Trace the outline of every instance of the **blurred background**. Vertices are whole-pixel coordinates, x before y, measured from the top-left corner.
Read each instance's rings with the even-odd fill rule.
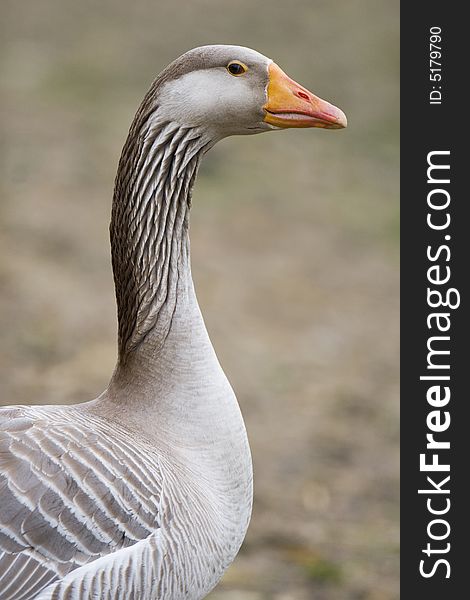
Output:
[[[43,0],[26,3],[1,0],[1,78],[0,400],[3,404],[66,403],[91,399],[104,390],[115,362],[116,321],[108,236],[108,225],[115,169],[131,119],[151,81],[170,61],[191,47],[209,43],[232,43],[250,46],[273,58],[292,78],[345,110],[350,123],[346,131],[299,130],[226,140],[213,149],[205,160],[194,195],[191,230],[193,271],[199,299],[214,346],[238,397],[247,424],[254,460],[256,493],[252,523],[240,555],[210,598],[214,600],[390,600],[398,594],[398,0],[297,0],[293,1],[145,0]]]

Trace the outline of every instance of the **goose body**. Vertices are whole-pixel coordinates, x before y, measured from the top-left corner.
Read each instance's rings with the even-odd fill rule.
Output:
[[[245,427],[235,395],[215,355],[196,298],[190,270],[188,225],[191,191],[202,155],[219,140],[229,135],[253,133],[289,127],[345,127],[345,115],[289,79],[271,60],[252,50],[236,46],[208,46],[190,51],[166,68],[154,82],[135,116],[121,157],[116,178],[110,232],[118,314],[118,362],[108,387],[97,399],[74,406],[20,406],[0,408],[0,600],[125,599],[154,600],[199,600],[207,595],[236,556],[248,527],[252,501],[252,465]]]

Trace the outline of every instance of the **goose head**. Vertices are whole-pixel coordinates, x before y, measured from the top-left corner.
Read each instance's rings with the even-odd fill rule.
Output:
[[[247,47],[224,45],[211,45],[193,49],[179,57],[164,70],[155,82],[158,92],[154,96],[158,106],[158,117],[164,122],[175,122],[184,127],[203,129],[214,142],[230,135],[250,134],[273,130],[314,127],[328,129],[340,129],[346,127],[347,121],[343,111],[323,100],[287,76],[277,64],[263,55]]]

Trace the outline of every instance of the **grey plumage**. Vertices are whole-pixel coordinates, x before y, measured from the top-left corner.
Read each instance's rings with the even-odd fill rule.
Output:
[[[246,434],[236,399],[212,349],[195,296],[189,264],[188,219],[192,188],[202,154],[215,142],[203,128],[180,124],[163,115],[160,104],[161,85],[196,67],[194,51],[190,68],[170,67],[157,79],[138,110],[124,146],[116,178],[110,232],[118,312],[119,361],[107,390],[96,400],[75,406],[13,407],[0,410],[0,600],[89,599],[195,599],[205,597],[235,556],[244,537],[251,510],[252,488],[251,460]]]
[[[0,450],[0,469],[3,473],[0,548],[0,587],[2,600],[69,598],[143,598],[195,598],[204,596],[209,582],[206,575],[211,566],[221,568],[215,540],[223,540],[225,535],[219,528],[231,527],[229,521],[221,520],[216,510],[223,507],[200,476],[189,472],[183,459],[177,459],[143,435],[94,414],[90,404],[79,407],[21,407],[0,410],[4,430]],[[239,543],[232,528],[233,539],[228,541],[234,554]]]

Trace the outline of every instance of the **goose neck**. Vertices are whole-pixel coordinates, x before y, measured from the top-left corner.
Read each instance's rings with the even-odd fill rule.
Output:
[[[181,321],[181,315],[176,319],[178,309],[188,303],[194,294],[190,266],[188,228],[192,189],[202,155],[210,145],[203,132],[169,123],[159,123],[155,116],[140,111],[136,116],[122,153],[116,178],[110,230],[113,270],[115,283],[118,317],[118,365],[124,365],[138,354],[157,355],[163,348],[174,323]]]

